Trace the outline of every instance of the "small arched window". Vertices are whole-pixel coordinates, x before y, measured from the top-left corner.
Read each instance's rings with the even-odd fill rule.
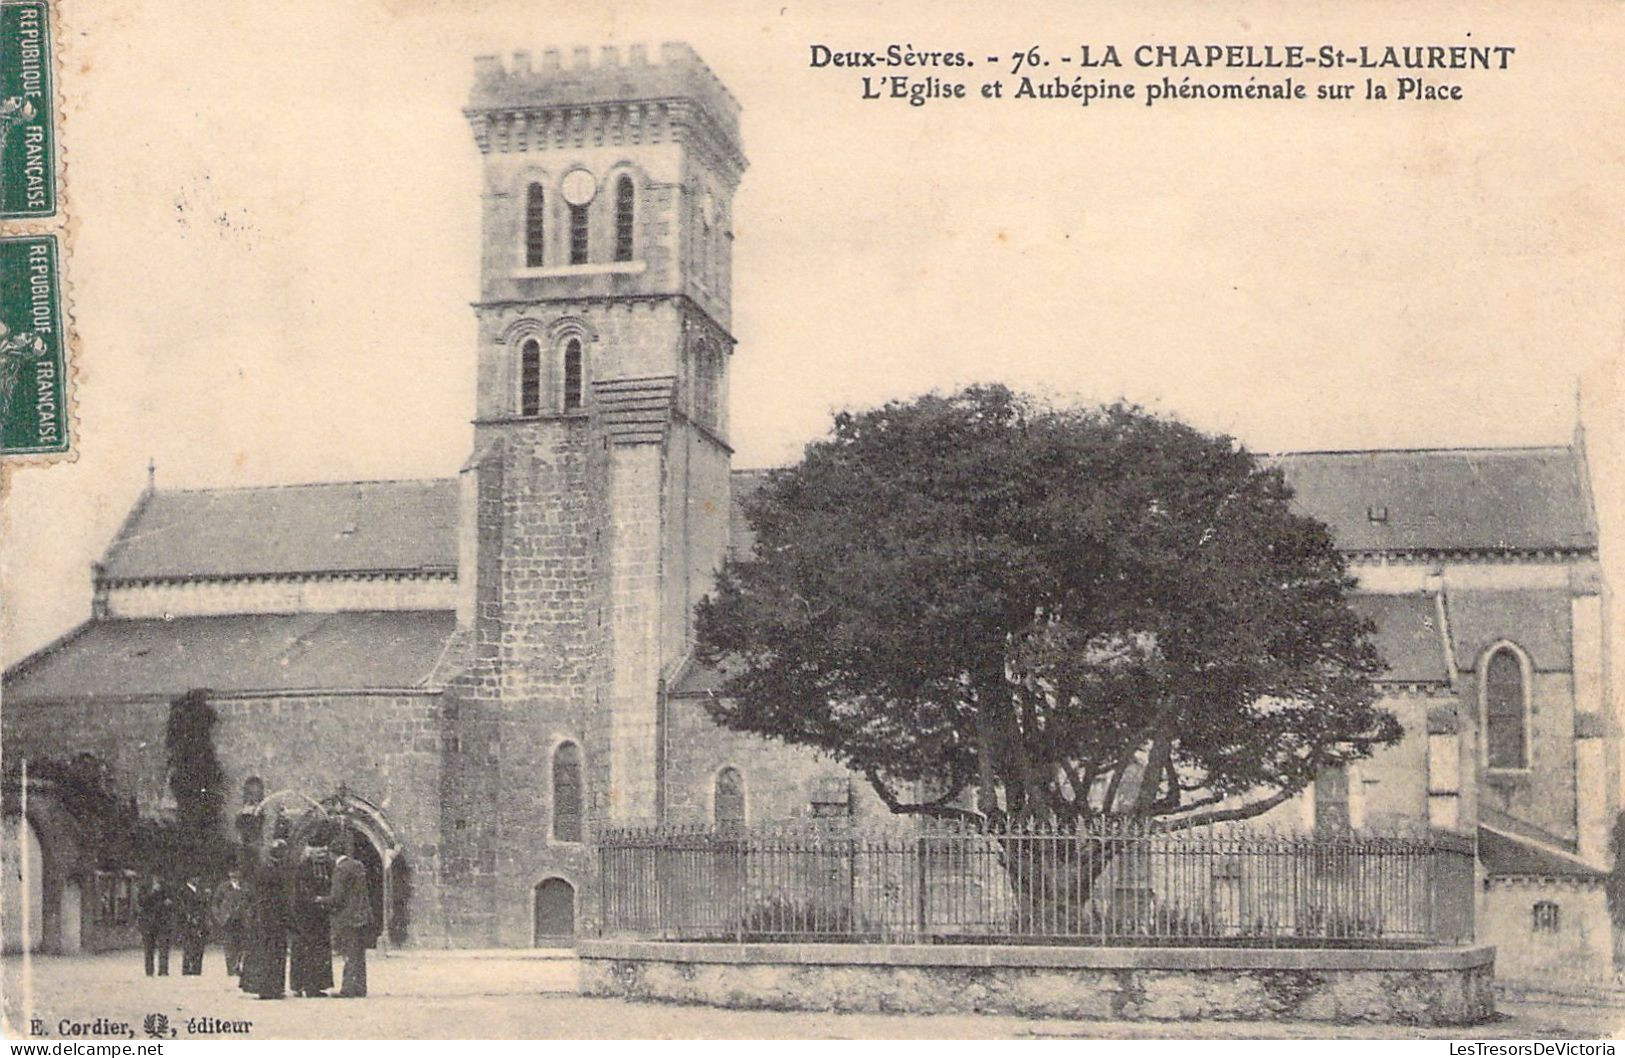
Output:
[[[1529,766],[1527,720],[1528,695],[1523,663],[1516,651],[1508,645],[1493,650],[1485,662],[1483,688],[1486,759],[1488,766],[1495,769],[1524,769]]]
[[[527,188],[525,219],[525,258],[527,267],[541,267],[544,263],[544,242],[545,228],[544,193],[542,185],[538,183],[531,183]]]
[[[702,340],[694,346],[692,358],[693,414],[695,421],[710,429],[717,429],[718,422],[721,358],[712,342]]]
[[[1538,933],[1558,933],[1560,929],[1560,909],[1558,904],[1552,901],[1539,901],[1532,906],[1532,931]]]
[[[583,389],[583,359],[582,345],[579,338],[571,338],[566,346],[563,361],[563,406],[566,411],[579,409],[582,405]]]
[[[742,775],[737,768],[730,766],[722,769],[716,774],[714,790],[714,821],[718,828],[741,827],[745,821],[745,793]]]
[[[541,349],[539,341],[533,338],[525,341],[522,346],[521,353],[520,413],[524,416],[534,416],[539,414],[541,409]]]
[[[588,259],[589,231],[587,205],[570,205],[570,263],[573,265],[586,263]]]
[[[615,202],[615,230],[616,236],[615,261],[630,262],[633,258],[634,206],[634,193],[633,182],[630,176],[624,174],[617,180]]]
[[[580,747],[574,742],[565,742],[558,746],[553,755],[552,778],[552,831],[555,840],[565,842],[580,842],[582,838],[582,772]]]

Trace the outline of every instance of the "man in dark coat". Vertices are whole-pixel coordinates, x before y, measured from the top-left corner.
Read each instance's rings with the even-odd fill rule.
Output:
[[[241,880],[241,870],[232,867],[227,878],[216,888],[212,901],[211,918],[216,933],[223,941],[227,974],[235,977],[241,975],[243,959],[243,942],[248,900],[248,893]]]
[[[178,939],[181,945],[183,954],[183,975],[201,975],[204,951],[208,935],[208,911],[209,897],[198,876],[192,875],[176,894],[176,915]]]
[[[349,831],[343,830],[334,841],[334,851],[338,854],[333,867],[331,887],[323,901],[330,914],[334,950],[345,958],[341,989],[337,994],[342,997],[364,997],[367,993],[366,968],[366,947],[371,938],[373,921],[367,874],[364,866],[350,855],[353,840]]]
[[[313,997],[325,995],[334,983],[332,968],[333,952],[330,933],[330,918],[324,899],[330,891],[334,860],[327,847],[306,847],[293,874],[289,911],[290,959],[289,986],[295,994]]]
[[[156,954],[156,974],[167,976],[171,941],[174,924],[174,901],[168,885],[154,874],[138,895],[137,920],[142,938],[146,976],[154,976]]]
[[[256,850],[249,888],[250,898],[249,924],[240,987],[262,999],[282,999],[286,986],[288,939],[288,894],[289,884],[286,839],[279,836],[266,847]]]

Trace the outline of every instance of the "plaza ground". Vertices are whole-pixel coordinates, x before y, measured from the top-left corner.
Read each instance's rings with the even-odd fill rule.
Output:
[[[851,1039],[966,1038],[1288,1038],[1589,1039],[1625,1036],[1625,991],[1606,989],[1560,993],[1506,989],[1496,1022],[1460,1028],[1241,1022],[1110,1022],[957,1015],[932,1016],[724,1010],[584,997],[577,994],[577,965],[568,951],[467,953],[415,952],[375,955],[368,963],[372,996],[363,1000],[289,998],[265,1002],[241,993],[224,973],[220,951],[209,950],[203,977],[178,977],[179,953],[175,953],[171,977],[146,978],[139,951],[68,957],[35,956],[31,961],[30,988],[24,990],[21,957],[2,960],[6,1038],[17,1038],[25,997],[48,1039],[61,1039],[63,1023],[122,1022],[142,1041],[148,1014],[163,1014],[180,1039],[230,1033],[187,1032],[189,1018],[251,1023],[246,1039],[404,1038],[792,1038]]]

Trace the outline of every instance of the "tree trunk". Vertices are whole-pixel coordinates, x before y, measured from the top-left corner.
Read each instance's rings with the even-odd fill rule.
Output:
[[[1020,937],[1080,937],[1141,932],[1150,909],[1149,888],[1140,869],[1147,850],[1148,838],[1140,833],[1063,832],[1058,831],[998,834],[1002,865],[1015,899],[1009,932]]]

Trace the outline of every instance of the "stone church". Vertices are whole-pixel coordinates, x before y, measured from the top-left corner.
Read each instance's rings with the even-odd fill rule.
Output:
[[[317,800],[339,810],[361,834],[387,945],[484,947],[551,943],[595,926],[595,833],[605,825],[749,821],[873,811],[860,782],[816,755],[720,730],[704,714],[716,677],[691,663],[691,613],[724,557],[751,549],[738,505],[761,473],[732,469],[728,436],[733,194],[745,169],[736,100],[689,47],[643,52],[481,58],[466,114],[485,167],[474,447],[456,478],[193,490],[148,487],[94,569],[93,618],[5,672],[3,748],[7,759],[96,753],[145,810],[161,810],[166,788],[162,733],[169,699],[205,687],[220,718],[215,738],[236,802]],[[1605,597],[1583,437],[1564,447],[1294,453],[1278,457],[1304,511],[1330,524],[1362,582],[1357,604],[1377,622],[1387,704],[1406,724],[1405,742],[1322,782],[1277,813],[1364,827],[1431,824],[1475,837],[1481,865],[1480,935],[1530,965],[1608,964],[1613,943],[1602,899],[1609,827],[1619,810],[1618,728],[1607,691]],[[34,936],[57,951],[112,944],[128,912],[128,880],[94,871],[69,819],[43,788],[10,832],[37,856]]]

